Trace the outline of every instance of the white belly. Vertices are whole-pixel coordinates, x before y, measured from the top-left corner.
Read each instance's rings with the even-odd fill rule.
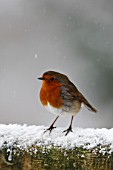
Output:
[[[48,111],[56,115],[63,115],[62,108],[56,109],[58,108],[54,108],[54,107],[49,104],[51,103],[48,103],[45,107]]]
[[[45,107],[48,111],[56,115],[63,116],[69,115],[73,115],[73,116],[77,113],[75,112],[63,111],[62,108],[56,109],[58,108],[54,108],[54,107],[49,104],[51,103],[48,103]]]

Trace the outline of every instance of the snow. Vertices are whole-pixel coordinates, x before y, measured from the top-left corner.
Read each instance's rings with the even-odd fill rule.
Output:
[[[35,59],[39,58],[38,57],[38,54],[36,52],[35,54]]]
[[[7,145],[7,148],[10,148],[15,145],[19,148],[22,149],[27,150],[28,147],[33,145],[38,146],[45,146],[49,148],[49,147],[54,146],[60,147],[66,149],[72,149],[76,147],[82,147],[85,149],[91,149],[100,146],[100,152],[104,153],[105,151],[106,146],[109,146],[110,150],[108,151],[109,153],[113,152],[113,128],[109,129],[104,128],[100,129],[86,128],[87,129],[79,128],[74,128],[72,133],[71,131],[66,137],[64,132],[63,134],[63,132],[64,128],[57,128],[52,131],[50,135],[48,130],[48,132],[44,133],[44,130],[48,127],[41,126],[37,126],[33,125],[31,126],[15,124],[11,124],[7,125],[3,124],[0,124],[0,146],[1,150],[4,146],[5,145]],[[105,145],[105,149],[104,147]]]

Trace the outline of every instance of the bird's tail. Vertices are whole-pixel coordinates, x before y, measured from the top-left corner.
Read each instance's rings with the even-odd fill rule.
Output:
[[[84,104],[88,109],[89,110],[96,113],[97,111],[94,107],[90,106],[92,105],[88,103],[90,102],[85,102]]]

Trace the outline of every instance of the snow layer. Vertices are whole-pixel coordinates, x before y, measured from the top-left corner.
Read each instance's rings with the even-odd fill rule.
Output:
[[[26,149],[26,151],[28,147],[33,145],[40,146],[49,146],[47,147],[54,146],[59,146],[62,148],[68,149],[78,147],[82,147],[87,149],[91,149],[96,147],[101,146],[103,151],[103,146],[107,146],[106,145],[110,147],[110,149],[109,153],[113,152],[113,127],[112,129],[108,129],[104,128],[100,129],[86,128],[87,129],[79,128],[74,128],[72,133],[71,131],[66,137],[64,132],[63,134],[63,132],[64,128],[57,128],[53,130],[51,134],[49,134],[49,132],[44,133],[44,130],[48,127],[40,126],[34,126],[36,125],[31,126],[14,124],[4,125],[6,124],[0,124],[0,148],[4,147],[4,144],[7,144],[7,148],[8,146],[9,148],[15,145],[21,149]]]

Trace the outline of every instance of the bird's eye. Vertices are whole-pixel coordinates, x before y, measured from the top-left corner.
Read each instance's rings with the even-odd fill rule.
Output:
[[[54,77],[51,77],[50,80],[53,81],[54,79]]]

